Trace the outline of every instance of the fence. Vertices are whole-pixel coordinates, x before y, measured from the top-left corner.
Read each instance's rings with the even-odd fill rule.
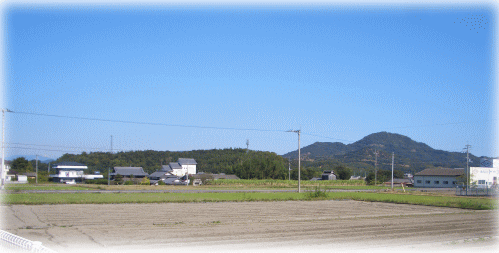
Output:
[[[467,186],[461,185],[463,186],[457,186],[456,189],[456,195],[461,196],[498,196],[499,192],[497,188],[492,188],[471,186]]]
[[[18,236],[2,230],[0,230],[0,239],[2,242],[2,246],[4,245],[16,252],[24,252],[29,251],[27,252],[44,253],[57,253],[50,249],[43,246],[41,242],[35,241],[31,241],[22,237]],[[1,247],[4,248],[6,247]]]

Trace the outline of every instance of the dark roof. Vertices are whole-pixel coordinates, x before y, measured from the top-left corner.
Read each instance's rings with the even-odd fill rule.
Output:
[[[114,167],[114,173],[110,173],[113,175],[119,174],[123,176],[128,176],[132,175],[137,176],[147,176],[149,175],[145,172],[144,171],[142,167]]]
[[[415,174],[415,176],[460,176],[465,174],[464,169],[439,168],[429,168]]]
[[[52,164],[53,168],[57,167],[58,166],[87,166],[85,165],[80,163],[74,162],[68,162],[62,161],[64,162],[60,162],[58,163]]]
[[[181,165],[179,163],[171,162],[169,165],[172,170],[175,169],[182,169]]]
[[[179,164],[184,165],[195,165],[198,163],[192,158],[179,158],[178,161]]]
[[[150,178],[166,178],[166,175],[164,175],[168,172],[164,171],[157,171],[149,175]]]
[[[220,179],[241,179],[235,175],[227,175],[222,173],[220,174],[202,173],[204,174],[195,174],[191,176],[195,179],[207,178],[205,179],[215,179],[213,180]]]
[[[173,170],[171,168],[170,166],[171,165],[162,165],[162,169],[160,171],[168,172]]]

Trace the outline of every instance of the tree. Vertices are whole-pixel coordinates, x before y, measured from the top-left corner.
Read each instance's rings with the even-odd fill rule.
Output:
[[[121,174],[117,174],[117,176],[116,174],[114,178],[115,184],[116,184],[118,185],[123,183],[123,176]]]
[[[12,171],[13,170],[14,170],[20,173],[27,172],[32,172],[33,170],[33,168],[30,162],[23,157],[18,157],[20,158],[16,158],[11,164]]]
[[[336,174],[340,180],[349,180],[352,174],[352,170],[350,168],[342,166],[339,166],[334,169],[334,170]]]
[[[146,177],[145,177],[141,180],[140,185],[150,185],[150,180]]]

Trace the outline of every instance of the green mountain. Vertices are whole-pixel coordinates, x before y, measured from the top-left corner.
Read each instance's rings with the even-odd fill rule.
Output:
[[[432,167],[439,167],[462,168],[466,167],[466,154],[458,152],[450,152],[434,149],[423,143],[415,141],[403,135],[385,132],[379,132],[367,136],[356,142],[347,145],[340,143],[317,142],[301,149],[301,156],[303,160],[312,162],[311,166],[316,162],[320,160],[333,160],[347,165],[353,168],[369,168],[374,166],[375,156],[375,151],[378,151],[378,166],[387,169],[391,166],[392,151],[395,155],[395,164],[398,169],[410,172],[417,172],[425,168]],[[297,150],[283,155],[284,158],[296,159],[298,155]],[[470,166],[479,166],[479,158],[470,154],[471,161]]]
[[[197,163],[197,172],[234,174],[243,179],[284,179],[288,174],[288,161],[281,156],[271,152],[255,151],[243,149],[215,149],[211,150],[198,150],[178,152],[166,151],[157,151],[149,150],[113,153],[97,152],[77,154],[65,154],[54,162],[70,161],[84,164],[89,167],[90,172],[99,171],[103,174],[107,175],[107,171],[115,167],[129,166],[136,167],[141,167],[148,173],[160,170],[162,165],[167,165],[171,162],[177,162],[179,158],[194,158]]]

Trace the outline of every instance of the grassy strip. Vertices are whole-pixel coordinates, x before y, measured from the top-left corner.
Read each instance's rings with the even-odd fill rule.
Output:
[[[475,198],[448,196],[435,196],[404,194],[382,193],[348,192],[334,192],[317,194],[317,192],[300,193],[292,192],[275,192],[271,193],[261,192],[236,192],[234,193],[94,193],[68,193],[46,194],[8,194],[4,195],[3,203],[8,205],[19,204],[94,204],[129,203],[165,203],[172,202],[176,203],[193,202],[217,202],[232,201],[236,202],[249,201],[275,201],[298,200],[353,200],[409,204],[446,207],[452,207],[468,209],[483,210],[497,209],[497,203],[495,199],[485,198]]]
[[[37,184],[39,185],[33,184],[17,184],[13,185],[6,185],[5,188],[7,190],[17,191],[30,190],[87,190],[92,189],[91,187],[87,187],[84,185],[76,185],[54,184]]]
[[[299,181],[295,180],[273,180],[271,179],[265,180],[249,179],[251,180],[244,179],[240,179],[236,180],[232,179],[220,179],[216,180],[209,180],[205,182],[205,185],[216,186],[250,186],[263,187],[261,186],[269,187],[284,188],[297,187]],[[366,185],[365,181],[361,180],[330,180],[324,181],[320,180],[314,181],[304,180],[300,182],[302,186],[362,186]]]

